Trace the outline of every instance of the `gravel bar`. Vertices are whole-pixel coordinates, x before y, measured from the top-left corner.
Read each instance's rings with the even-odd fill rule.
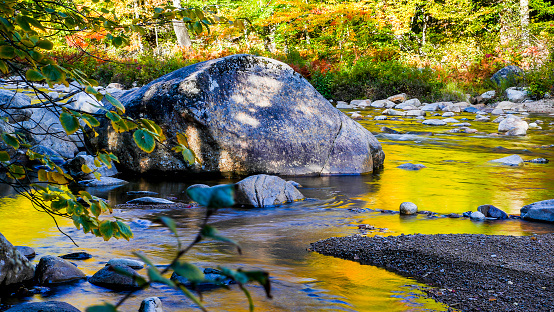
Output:
[[[417,234],[383,237],[378,235],[373,237],[359,235],[344,237],[334,237],[311,244],[312,251],[383,268],[412,278],[434,287],[423,289],[430,298],[448,305],[451,310],[472,311],[554,311],[554,234],[527,236],[509,236],[474,234],[446,234],[428,235]]]

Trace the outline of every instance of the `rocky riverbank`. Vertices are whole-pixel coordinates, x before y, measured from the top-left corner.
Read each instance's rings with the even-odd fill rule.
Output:
[[[424,235],[416,234],[384,237],[377,235],[371,238],[359,235],[331,238],[311,244],[311,250],[323,254],[385,268],[403,275],[412,277],[433,287],[425,290],[429,297],[446,304],[453,310],[472,311],[552,311],[554,304],[554,265],[552,261],[554,257],[554,234],[550,234],[520,237],[514,236],[455,234]]]

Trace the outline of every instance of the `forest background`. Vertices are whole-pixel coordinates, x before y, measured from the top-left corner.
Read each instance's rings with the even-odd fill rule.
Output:
[[[182,2],[175,0],[171,3],[157,0],[114,0],[110,3],[120,19],[131,23],[150,17],[158,6],[171,5],[178,8],[197,8],[202,10],[202,17],[195,21],[184,17],[185,23],[150,23],[125,39],[126,48],[118,49],[111,44],[114,37],[105,30],[58,35],[55,53],[59,63],[69,63],[103,84],[116,82],[128,87],[145,84],[158,77],[187,65],[236,53],[247,53],[275,58],[288,64],[305,77],[327,98],[346,101],[364,98],[377,100],[402,92],[425,101],[450,100],[465,100],[465,94],[477,95],[488,90],[505,88],[511,86],[527,86],[537,99],[552,91],[554,83],[554,3],[550,0],[403,0],[324,1],[302,0],[222,0]],[[527,71],[525,76],[509,85],[495,86],[489,79],[493,73],[507,65],[515,65]],[[95,6],[92,0],[77,0],[85,5]]]

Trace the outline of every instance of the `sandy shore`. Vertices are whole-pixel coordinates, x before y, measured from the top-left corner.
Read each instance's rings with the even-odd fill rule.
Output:
[[[433,287],[425,290],[429,297],[446,304],[454,310],[469,311],[554,311],[554,234],[521,237],[509,236],[465,234],[439,234],[437,235],[407,235],[383,237],[365,237],[360,235],[327,239],[311,244],[311,249],[322,254],[355,261],[365,264],[378,266],[403,275],[412,277]]]

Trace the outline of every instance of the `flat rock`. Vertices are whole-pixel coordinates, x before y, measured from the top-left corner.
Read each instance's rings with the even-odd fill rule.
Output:
[[[549,222],[554,222],[554,199],[548,199],[550,200],[545,200],[537,202],[524,206],[520,210],[522,218],[528,220],[544,221]]]
[[[109,177],[101,177],[100,181],[96,179],[84,180],[77,182],[81,185],[87,187],[98,187],[113,186],[117,186],[127,184],[128,182],[117,178]]]
[[[421,123],[425,125],[436,126],[443,126],[447,124],[445,121],[437,119],[428,119],[422,122],[424,123]]]
[[[92,258],[92,255],[86,252],[77,252],[68,254],[66,254],[59,257],[63,259],[74,260],[84,260]]]
[[[174,204],[175,202],[166,199],[153,197],[142,197],[140,198],[133,199],[131,200],[126,202],[126,204],[145,205],[157,205]]]
[[[39,284],[43,285],[64,283],[80,279],[86,278],[86,275],[74,265],[66,260],[53,256],[43,256],[40,260],[36,270],[35,278]]]
[[[7,312],[66,312],[81,312],[80,310],[73,306],[65,302],[55,301],[48,301],[44,302],[37,302],[25,303],[17,305],[5,311]]]
[[[110,259],[107,264],[108,265],[117,265],[128,266],[132,268],[133,269],[138,270],[143,269],[145,265],[144,262],[137,260],[133,259],[121,258],[113,258],[115,259]]]
[[[255,207],[269,207],[286,203],[302,200],[305,198],[296,188],[292,183],[289,183],[279,177],[262,174],[251,176],[236,183],[237,187],[235,197],[235,201],[237,205],[241,205]]]
[[[397,166],[397,168],[408,170],[419,170],[427,167],[422,164],[418,164],[406,163],[404,164],[400,164],[402,165]]]
[[[522,158],[518,155],[514,154],[509,156],[498,159],[492,160],[488,162],[503,164],[501,165],[514,166],[520,166],[524,164],[524,162]]]

